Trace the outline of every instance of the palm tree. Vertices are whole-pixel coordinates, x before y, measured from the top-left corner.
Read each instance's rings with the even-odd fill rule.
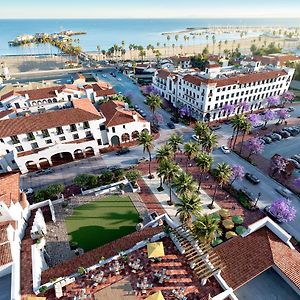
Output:
[[[174,180],[173,186],[176,188],[176,192],[181,196],[186,194],[195,192],[197,190],[196,188],[196,184],[192,175],[185,172],[181,172]]]
[[[203,243],[205,243],[210,244],[216,237],[222,233],[219,223],[219,221],[211,215],[205,214],[206,215],[199,216],[194,224],[193,231],[194,236],[198,239]]]
[[[178,165],[172,161],[168,160],[166,161],[164,161],[161,166],[160,172],[158,175],[163,177],[164,182],[166,182],[169,186],[169,205],[172,205],[172,183],[177,176],[178,176],[180,169]]]
[[[246,118],[244,114],[240,114],[242,115],[235,115],[231,120],[232,125],[233,129],[233,131],[231,143],[233,142],[232,147],[234,149],[236,142],[238,136],[243,125],[246,121]]]
[[[223,163],[219,163],[216,168],[216,169],[213,170],[213,174],[216,181],[216,183],[213,197],[212,202],[207,206],[211,209],[215,208],[214,207],[214,204],[216,193],[218,187],[222,189],[223,185],[229,182],[232,175],[232,169],[229,164]]]
[[[214,53],[216,41],[215,35],[212,36],[213,50],[213,55]]]
[[[201,202],[201,201],[198,194],[194,193],[189,193],[191,194],[185,194],[180,198],[181,202],[175,204],[175,207],[177,207],[176,217],[178,215],[181,222],[189,227],[191,226],[192,222],[192,215],[198,215],[198,212],[202,209]]]
[[[143,147],[143,152],[148,152],[149,158],[149,179],[153,179],[153,175],[151,173],[151,163],[152,159],[151,155],[151,151],[153,148],[153,136],[146,131],[142,131],[139,135],[137,140],[139,145],[142,145]]]
[[[171,160],[173,156],[173,150],[171,146],[167,144],[163,145],[156,151],[156,159],[160,167],[162,165],[164,161]],[[162,178],[160,175],[160,185],[159,190],[163,190],[162,183]]]
[[[208,172],[209,171],[211,167],[213,162],[213,158],[210,154],[203,152],[202,152],[196,157],[195,161],[198,168],[199,168],[200,174],[198,189],[199,191],[201,186],[203,175],[203,174]]]
[[[208,126],[205,122],[201,121],[197,121],[195,125],[194,130],[195,133],[198,138],[199,141],[201,141],[204,135],[209,131],[209,127]]]
[[[206,152],[211,153],[214,147],[217,146],[218,142],[217,141],[217,136],[213,132],[209,131],[202,137],[201,143],[203,148]]]
[[[168,144],[171,145],[171,146],[173,150],[174,156],[174,160],[176,157],[176,152],[179,151],[180,147],[180,145],[184,144],[183,143],[183,139],[182,136],[175,133],[171,135],[168,140]]]
[[[199,148],[199,144],[192,141],[188,142],[189,143],[184,144],[184,152],[186,155],[187,156],[186,169],[188,169],[188,163],[193,159],[196,157],[200,150]]]
[[[243,132],[242,138],[240,150],[240,155],[242,152],[242,150],[244,142],[245,135],[249,133],[250,132],[252,128],[252,124],[247,120],[242,124],[241,128],[242,134]]]
[[[157,108],[161,107],[161,102],[162,104],[161,97],[159,95],[153,94],[151,93],[148,97],[147,95],[146,102],[147,100],[147,105],[148,105],[153,115],[154,115],[155,112]]]

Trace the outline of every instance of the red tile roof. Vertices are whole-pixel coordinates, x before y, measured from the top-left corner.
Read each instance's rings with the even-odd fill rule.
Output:
[[[0,119],[1,119],[7,116],[14,111],[11,109],[9,110],[5,110],[0,112]]]
[[[26,116],[3,120],[0,120],[0,137],[7,137],[24,133],[26,133],[52,128],[78,123],[86,121],[97,120],[102,118],[101,114],[96,110],[92,104],[89,99],[74,99],[73,102],[73,108],[59,110],[42,113]]]
[[[4,243],[8,241],[7,231],[7,227],[9,226],[4,226],[6,227],[0,227],[0,244]]]
[[[273,232],[266,228],[263,228],[245,237],[236,237],[216,247],[215,250],[220,257],[225,266],[222,270],[221,274],[225,281],[235,290],[274,265],[278,267],[283,274],[288,277],[294,285],[300,289],[300,277],[299,273],[300,267],[300,253],[296,250],[294,250],[289,247],[276,236]]]
[[[18,91],[18,93],[24,96],[27,94],[28,94],[29,98],[29,100],[36,100],[50,98],[57,97],[57,93],[61,92],[64,88],[64,86],[54,86],[50,87],[35,89]]]
[[[171,73],[166,69],[159,69],[157,72],[157,77],[158,77],[164,80],[167,80],[168,77]]]
[[[10,174],[5,174],[0,176],[0,202],[3,201],[9,208],[11,204],[11,202],[16,203],[20,201],[20,174],[18,173],[8,173]]]
[[[120,125],[128,123],[135,122],[133,115],[136,114],[140,122],[145,122],[145,120],[143,117],[133,110],[125,110],[124,105],[126,103],[119,101],[112,100],[107,102],[100,105],[100,109],[104,115],[106,119],[106,125],[107,127]]]
[[[12,262],[11,250],[10,243],[7,242],[7,243],[0,245],[0,266],[3,266],[7,264]]]
[[[8,98],[15,95],[16,96],[20,96],[20,93],[16,92],[13,90],[10,91],[6,93],[1,96],[0,97],[0,101]]]
[[[201,77],[188,74],[183,77],[183,80],[198,86],[202,85],[201,84],[201,83],[205,83],[205,84],[209,83],[209,80],[205,78]]]

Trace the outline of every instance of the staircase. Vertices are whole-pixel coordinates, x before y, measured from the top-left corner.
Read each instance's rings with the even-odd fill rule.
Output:
[[[219,257],[210,245],[202,243],[200,244],[194,239],[190,229],[181,225],[181,226],[171,229],[171,231],[175,236],[181,245],[185,249],[184,254],[186,258],[195,272],[199,279],[206,279],[212,276],[216,272],[222,269],[223,265]]]

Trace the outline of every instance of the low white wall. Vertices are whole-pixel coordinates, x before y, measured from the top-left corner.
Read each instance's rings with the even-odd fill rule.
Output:
[[[128,180],[126,179],[107,185],[102,186],[87,190],[83,191],[82,189],[82,195],[86,195],[94,193],[115,187],[116,187],[121,184],[127,184],[128,182]]]

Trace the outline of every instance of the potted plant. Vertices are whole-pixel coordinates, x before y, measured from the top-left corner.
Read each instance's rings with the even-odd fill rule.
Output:
[[[85,268],[83,267],[79,267],[78,270],[78,272],[81,276],[86,274],[87,272]]]

